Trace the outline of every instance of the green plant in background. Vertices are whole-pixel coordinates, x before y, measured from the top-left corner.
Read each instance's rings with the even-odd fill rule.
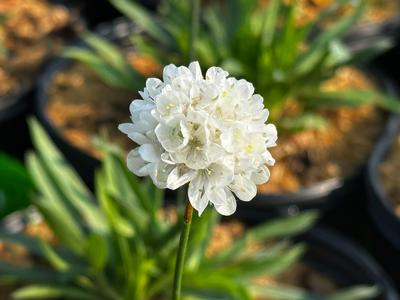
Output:
[[[137,91],[140,87],[144,85],[144,78],[127,62],[125,57],[117,47],[102,37],[87,32],[82,37],[86,44],[91,48],[85,49],[81,47],[69,47],[63,52],[63,56],[77,60],[87,65],[96,72],[99,77],[108,85],[114,87],[129,90]]]
[[[341,41],[347,32],[357,23],[364,10],[363,1],[352,1],[348,0],[334,1],[316,19],[304,24],[296,21],[298,5],[286,5],[283,0],[272,0],[262,6],[258,0],[230,0],[228,1],[214,1],[204,7],[201,19],[202,23],[195,47],[198,59],[203,67],[218,65],[227,70],[234,76],[245,78],[254,84],[256,89],[268,103],[271,113],[272,122],[279,120],[279,129],[291,131],[312,128],[325,128],[328,122],[316,111],[321,107],[344,106],[353,106],[371,103],[393,111],[400,111],[400,107],[397,100],[375,91],[367,90],[354,90],[335,92],[321,91],[321,83],[334,76],[336,70],[344,66],[358,65],[367,61],[391,45],[386,38],[368,48],[354,50],[348,49]],[[110,0],[110,2],[140,28],[142,33],[132,34],[131,41],[137,51],[150,56],[162,65],[168,63],[185,64],[189,59],[189,43],[191,18],[190,1],[172,0],[162,1],[155,15],[132,0]],[[84,38],[93,50],[67,50],[67,56],[77,59],[93,68],[105,82],[113,86],[125,88],[137,91],[140,86],[136,83],[143,81],[137,73],[133,76],[128,72],[124,73],[121,69],[128,68],[119,50],[103,38],[91,36]],[[284,114],[288,99],[294,100],[298,103],[299,113],[290,117]],[[338,18],[338,13],[346,5],[354,5],[350,14]],[[110,61],[117,57],[118,65]]]
[[[400,111],[397,101],[378,92],[354,90],[341,92],[324,92],[320,90],[321,84],[333,76],[340,67],[364,63],[389,46],[387,40],[353,52],[340,41],[351,27],[356,24],[364,10],[363,1],[336,0],[315,19],[303,25],[296,20],[298,5],[285,5],[283,0],[272,0],[266,5],[261,5],[259,0],[231,0],[227,1],[215,1],[204,9],[202,16],[203,25],[196,43],[196,50],[200,63],[204,66],[219,65],[233,75],[242,77],[253,83],[256,89],[265,99],[271,112],[272,122],[279,120],[281,129],[296,130],[312,127],[323,128],[326,122],[315,110],[320,107],[331,106],[359,105],[372,102],[389,110]],[[138,35],[133,38],[139,51],[151,54],[162,63],[169,60],[187,59],[188,54],[187,40],[190,8],[187,1],[171,0],[162,2],[157,16],[151,15],[131,0],[109,0],[145,32],[148,36]],[[301,107],[301,114],[286,118],[284,114],[285,105],[289,99],[295,99]],[[354,5],[352,14],[340,17],[336,14],[344,5]],[[151,21],[159,18],[160,22],[153,22],[153,27],[157,26],[157,30],[148,26]]]
[[[20,287],[13,293],[13,299],[100,299],[121,300],[169,299],[180,229],[179,223],[167,219],[161,212],[163,205],[163,194],[148,181],[141,182],[125,168],[117,150],[109,146],[103,146],[105,153],[101,169],[96,172],[96,191],[95,196],[89,191],[53,145],[36,121],[30,121],[36,153],[29,153],[27,160],[28,168],[36,185],[36,195],[33,202],[58,240],[56,245],[22,234],[11,234],[0,231],[0,240],[20,244],[28,249],[36,258],[37,266],[26,267],[0,263],[0,282],[7,285],[16,284]],[[200,218],[194,217],[183,284],[184,299],[253,299],[258,296],[280,299],[316,299],[343,300],[370,299],[378,295],[377,287],[360,286],[340,291],[332,295],[313,294],[298,288],[277,285],[259,286],[253,280],[262,275],[275,276],[286,270],[300,258],[305,249],[304,245],[290,243],[288,238],[303,232],[312,226],[316,218],[315,212],[307,212],[294,217],[283,218],[249,229],[229,247],[210,257],[205,255],[212,232],[218,221],[217,216],[210,208]],[[253,252],[244,251],[250,244],[265,242]],[[178,208],[178,219],[182,211]]]

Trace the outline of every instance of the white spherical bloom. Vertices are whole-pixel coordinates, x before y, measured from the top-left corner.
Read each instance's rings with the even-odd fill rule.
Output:
[[[236,197],[244,201],[249,201],[255,197],[257,190],[256,185],[267,182],[270,175],[267,165],[271,166],[275,163],[268,149],[276,145],[277,133],[275,126],[267,123],[268,111],[264,106],[262,97],[254,93],[254,86],[245,80],[237,80],[219,67],[208,68],[204,79],[198,62],[192,62],[189,67],[170,65],[165,67],[163,73],[163,81],[155,78],[148,79],[144,91],[140,93],[142,99],[134,100],[130,106],[132,123],[120,124],[119,129],[140,146],[129,152],[127,160],[128,168],[137,176],[150,176],[157,187],[162,188],[176,189],[189,182],[188,195],[190,203],[201,214],[210,202],[221,215],[230,215],[236,211]]]

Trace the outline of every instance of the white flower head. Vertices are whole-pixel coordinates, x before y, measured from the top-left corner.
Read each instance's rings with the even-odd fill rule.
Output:
[[[183,66],[178,67],[172,64],[165,67],[163,73],[163,81],[155,78],[148,79],[144,91],[140,93],[142,99],[134,100],[130,106],[132,123],[120,124],[119,129],[139,145],[128,154],[127,164],[129,169],[138,176],[150,176],[157,187],[175,190],[189,182],[188,195],[191,205],[201,214],[210,202],[221,215],[232,215],[236,209],[236,197],[244,201],[249,201],[255,197],[257,190],[256,185],[267,182],[270,175],[267,165],[271,166],[275,163],[268,149],[276,145],[277,133],[275,126],[267,123],[268,111],[264,106],[262,97],[254,93],[254,86],[245,80],[236,80],[220,67],[210,67],[204,78],[198,62],[192,62],[188,68]]]

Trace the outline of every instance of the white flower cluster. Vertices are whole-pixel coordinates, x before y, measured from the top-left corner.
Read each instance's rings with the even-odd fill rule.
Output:
[[[273,124],[266,124],[269,112],[264,108],[262,96],[254,94],[254,86],[245,80],[238,80],[232,77],[228,77],[228,73],[219,67],[208,68],[204,79],[198,62],[192,62],[189,67],[169,65],[164,68],[162,81],[155,78],[148,78],[145,89],[140,94],[143,99],[135,100],[130,105],[132,123],[121,124],[118,128],[139,146],[128,153],[127,163],[130,170],[138,176],[150,176],[157,187],[174,190],[189,182],[188,193],[189,201],[200,215],[210,202],[221,215],[230,215],[236,211],[236,200],[233,193],[241,200],[248,201],[255,197],[257,190],[256,185],[267,182],[270,174],[266,165],[274,165],[274,160],[267,148],[276,146],[277,132]]]

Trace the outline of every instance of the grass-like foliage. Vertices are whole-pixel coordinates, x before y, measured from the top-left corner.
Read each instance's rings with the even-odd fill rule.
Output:
[[[298,21],[298,5],[288,5],[282,0],[272,0],[262,6],[258,0],[229,0],[227,1],[212,1],[202,9],[200,31],[195,43],[197,58],[204,69],[211,66],[221,66],[235,76],[244,78],[254,84],[257,92],[263,96],[271,114],[271,121],[277,123],[281,130],[295,131],[312,128],[323,129],[329,124],[318,112],[318,108],[324,107],[356,105],[371,103],[389,110],[399,112],[400,108],[398,101],[379,92],[368,90],[353,90],[333,92],[321,91],[321,84],[332,77],[339,68],[346,66],[360,66],[391,45],[386,39],[357,50],[350,50],[341,40],[362,16],[365,3],[360,0],[348,0],[332,1],[331,5],[324,9],[319,16],[310,21]],[[174,0],[162,0],[156,13],[147,10],[133,0],[110,0],[121,12],[140,28],[140,33],[133,34],[131,38],[132,44],[138,52],[146,54],[163,65],[170,63],[187,64],[189,59],[189,48],[191,13],[190,1]],[[123,71],[122,55],[116,47],[111,48],[111,43],[97,37],[102,43],[93,44],[93,36],[84,38],[93,50],[76,50],[67,52],[68,56],[82,61],[94,69],[105,82],[114,86],[137,90],[143,88],[137,75],[133,76],[128,72]],[[298,103],[298,115],[286,116],[284,112],[289,99]],[[110,62],[106,55],[119,57],[120,67]],[[341,15],[345,6],[352,6],[351,13]]]
[[[85,64],[95,71],[98,76],[108,85],[116,88],[137,91],[143,87],[145,80],[127,61],[125,56],[121,52],[118,47],[114,45],[109,41],[99,36],[87,32],[82,37],[87,45],[91,48],[86,49],[78,46],[66,48],[63,54],[66,57],[77,60]]]
[[[148,181],[140,181],[127,170],[117,151],[111,147],[104,146],[105,155],[101,167],[96,174],[95,195],[90,192],[54,146],[36,121],[30,121],[35,150],[27,156],[27,165],[36,187],[36,193],[33,202],[58,240],[55,246],[40,239],[21,234],[0,232],[0,241],[21,244],[35,257],[36,266],[24,267],[0,263],[0,279],[3,284],[20,286],[13,294],[14,299],[99,299],[122,300],[170,299],[175,258],[181,223],[162,216],[163,194]],[[254,279],[262,275],[275,276],[285,271],[300,258],[305,249],[304,245],[291,243],[288,238],[303,232],[312,226],[317,216],[315,212],[307,212],[294,217],[281,218],[249,229],[229,247],[212,256],[206,256],[206,250],[218,220],[214,210],[209,209],[200,218],[196,216],[193,224],[184,274],[183,289],[185,299],[229,299],[248,300],[263,296],[272,299],[315,300],[319,299],[340,300],[371,299],[378,293],[377,287],[360,286],[344,290],[332,295],[313,294],[299,288],[276,285],[258,286]],[[245,251],[253,243],[261,244],[253,252]],[[181,213],[178,208],[178,221]]]

